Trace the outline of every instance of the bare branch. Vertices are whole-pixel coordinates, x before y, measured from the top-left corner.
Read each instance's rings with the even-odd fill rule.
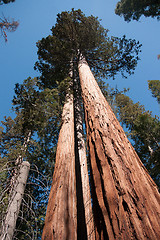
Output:
[[[14,20],[15,19],[11,19],[10,21],[10,19],[3,16],[3,18],[0,18],[0,27],[1,35],[4,39],[6,43],[8,40],[7,35],[7,31],[10,32],[14,32],[17,28],[19,26],[19,22]]]

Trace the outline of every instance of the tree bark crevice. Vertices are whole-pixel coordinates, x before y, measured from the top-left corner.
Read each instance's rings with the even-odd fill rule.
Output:
[[[94,230],[94,226],[92,209],[91,202],[90,187],[89,182],[88,169],[87,164],[86,149],[83,134],[84,136],[83,129],[82,110],[81,106],[80,93],[80,87],[78,78],[73,77],[74,97],[74,111],[75,143],[75,164],[76,182],[77,204],[77,239],[95,239]]]

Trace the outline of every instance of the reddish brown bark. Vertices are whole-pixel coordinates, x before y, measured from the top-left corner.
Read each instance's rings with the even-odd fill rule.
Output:
[[[79,73],[85,110],[85,115],[89,152],[90,156],[91,168],[93,206],[96,228],[96,239],[117,239],[129,240],[132,239],[152,239],[156,240],[160,239],[160,230],[159,226],[160,220],[160,195],[155,184],[149,175],[132,146],[128,140],[122,128],[100,90],[89,67],[83,58],[79,63]]]
[[[62,118],[62,126],[59,135],[56,157],[56,162],[53,176],[53,180],[51,189],[49,199],[46,216],[44,229],[43,230],[42,239],[48,240],[59,239],[77,239],[77,224],[76,198],[75,172],[75,164],[74,141],[74,131],[73,102],[73,98],[70,96],[64,106]]]

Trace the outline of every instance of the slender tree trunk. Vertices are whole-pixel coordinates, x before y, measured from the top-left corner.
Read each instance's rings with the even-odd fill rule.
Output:
[[[15,162],[15,168],[13,169],[13,173],[11,174],[13,174],[10,180],[10,194],[8,195],[12,196],[12,192],[14,192],[15,183],[16,183],[18,175],[19,168],[21,165],[23,161],[23,158],[27,150],[28,144],[29,144],[32,133],[33,132],[29,130],[27,135],[28,136],[24,138],[23,146],[21,148],[20,153]]]
[[[18,217],[21,204],[28,176],[29,172],[30,166],[29,162],[25,161],[23,161],[23,156],[25,153],[27,149],[28,144],[30,140],[31,135],[31,131],[28,131],[28,134],[26,138],[24,138],[24,142],[22,148],[21,147],[21,152],[17,158],[15,164],[16,165],[14,169],[13,174],[10,181],[10,187],[9,192],[10,190],[9,197],[9,201],[7,209],[5,218],[2,224],[1,234],[1,238],[5,240],[12,239],[16,225],[16,222]]]
[[[83,240],[88,239],[93,240],[95,239],[95,235],[93,217],[91,202],[90,186],[89,184],[88,169],[87,164],[86,149],[83,134],[83,128],[82,113],[80,97],[80,87],[79,82],[77,78],[74,78],[74,111],[75,133],[75,148],[76,180],[77,204],[77,239]]]
[[[58,239],[69,240],[67,239],[73,240],[77,238],[77,226],[76,193],[75,167],[74,137],[74,126],[73,97],[69,96],[65,104],[63,109],[62,120],[62,126],[59,134],[59,138],[57,148],[56,158],[56,162],[54,170],[52,186],[51,188],[47,210],[44,229],[43,230],[42,239],[49,240]]]
[[[93,209],[96,227],[96,239],[117,239],[115,240],[121,239],[125,240],[134,239],[147,239],[156,240],[160,239],[160,229],[159,225],[160,221],[160,195],[158,192],[157,187],[149,175],[126,136],[118,121],[112,111],[101,92],[87,63],[84,58],[81,58],[79,62],[79,73],[85,110],[85,116],[89,151],[90,155],[91,169],[92,187]]]
[[[18,216],[22,200],[25,189],[26,184],[29,172],[30,166],[29,162],[25,161],[21,163],[19,173],[18,171],[18,176],[15,183],[12,193],[10,197],[8,207],[6,213],[5,219],[2,224],[2,227],[1,240],[10,240],[13,238],[14,230],[15,232],[16,223]]]

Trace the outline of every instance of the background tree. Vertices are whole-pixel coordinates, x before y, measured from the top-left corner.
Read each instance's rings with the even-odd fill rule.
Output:
[[[128,136],[131,140],[136,151],[152,177],[158,186],[160,188],[160,164],[158,160],[160,156],[160,122],[158,118],[152,116],[151,112],[145,110],[144,106],[140,105],[139,103],[135,103],[127,96],[123,94],[116,94],[115,97],[116,107],[116,112],[119,120],[128,132]]]
[[[149,88],[152,93],[152,96],[156,98],[157,101],[160,105],[160,80],[149,80],[148,83]]]
[[[20,209],[22,201],[23,198],[29,172],[30,166],[29,162],[25,161],[23,161],[19,166],[19,172],[17,172],[16,177],[16,179],[14,179],[14,188],[12,188],[10,194],[9,193],[8,206],[6,211],[6,215],[4,220],[2,223],[1,235],[1,239],[13,239],[13,237],[15,230],[16,224]]]
[[[58,89],[54,90],[45,89],[43,92],[38,85],[38,81],[35,77],[34,79],[29,78],[24,81],[23,85],[17,84],[15,90],[16,95],[13,100],[14,107],[16,114],[14,121],[10,118],[6,119],[6,122],[3,121],[4,129],[1,133],[1,158],[5,165],[2,166],[1,173],[3,177],[5,172],[5,176],[2,194],[4,193],[1,204],[2,207],[4,202],[4,197],[8,198],[8,194],[11,188],[12,190],[11,182],[18,166],[16,162],[17,159],[26,160],[31,163],[31,169],[28,182],[26,188],[25,194],[23,199],[19,217],[16,228],[15,236],[19,239],[24,239],[27,235],[28,237],[32,234],[31,238],[36,239],[40,238],[44,220],[44,214],[45,208],[48,198],[47,192],[48,190],[48,183],[51,179],[54,161],[55,151],[57,140],[58,125],[60,124],[60,117],[59,119],[60,109],[58,106],[59,100],[59,96]],[[31,135],[25,149],[23,148],[24,140],[30,131]],[[7,200],[4,205],[7,206]],[[45,190],[46,194],[42,194]]]
[[[117,5],[115,11],[116,14],[124,17],[125,21],[137,20],[138,21],[143,14],[145,17],[149,17],[160,19],[160,1],[158,0],[148,0],[150,1],[143,0],[137,1],[139,0],[122,0],[117,3]]]

